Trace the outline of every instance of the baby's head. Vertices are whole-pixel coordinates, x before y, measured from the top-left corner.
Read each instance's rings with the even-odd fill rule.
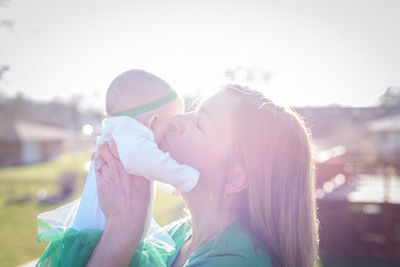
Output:
[[[172,88],[162,79],[152,74],[142,70],[130,70],[123,73],[114,79],[108,89],[106,97],[106,111],[108,115],[110,115],[148,104],[164,97],[173,92]],[[142,123],[147,127],[153,131],[156,143],[158,143],[164,135],[169,125],[169,119],[175,115],[183,113],[184,109],[183,101],[179,96],[171,101],[153,110],[134,116],[134,118]]]

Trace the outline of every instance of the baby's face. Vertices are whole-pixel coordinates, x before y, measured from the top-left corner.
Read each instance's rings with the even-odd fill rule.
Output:
[[[155,112],[160,116],[152,129],[155,139],[155,143],[159,144],[162,139],[167,131],[169,127],[170,123],[169,123],[171,118],[184,112],[184,105],[183,101],[179,98],[175,98],[175,99],[164,106],[159,111]]]

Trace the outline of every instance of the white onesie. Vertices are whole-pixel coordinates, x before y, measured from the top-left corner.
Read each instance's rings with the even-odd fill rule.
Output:
[[[196,185],[200,176],[199,171],[187,165],[178,163],[170,157],[169,153],[162,152],[154,141],[154,136],[152,131],[136,120],[128,116],[110,117],[104,121],[101,135],[96,142],[97,147],[108,139],[112,137],[116,144],[121,162],[127,172],[134,175],[142,176],[152,181],[156,180],[170,184],[182,192],[190,192]],[[100,207],[97,194],[97,186],[95,176],[94,165],[92,162],[87,178],[82,195],[79,208],[72,227],[78,230],[91,228],[96,229],[104,229],[106,225],[106,219]],[[154,183],[152,182],[152,190],[154,190]],[[153,211],[151,206],[150,212]]]

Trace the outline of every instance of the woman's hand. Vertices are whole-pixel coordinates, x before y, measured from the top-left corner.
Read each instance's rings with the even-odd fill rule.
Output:
[[[97,153],[94,154],[98,192],[98,196],[101,207],[107,219],[107,225],[99,243],[92,254],[88,266],[127,266],[133,256],[143,234],[144,230],[144,226],[150,205],[151,195],[150,181],[143,178],[134,176],[127,173],[119,160],[111,152],[116,143],[110,142],[100,146]]]
[[[115,150],[115,143],[111,141],[106,144],[101,145],[98,150],[98,154],[95,158],[96,173],[99,201],[103,211],[108,220],[115,220],[126,221],[131,224],[134,220],[135,225],[144,222],[150,202],[150,182],[146,179],[128,174],[119,160],[115,157],[111,151]]]

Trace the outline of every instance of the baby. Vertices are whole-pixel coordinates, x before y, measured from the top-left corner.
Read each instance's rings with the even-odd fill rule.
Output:
[[[121,74],[113,81],[108,89],[106,97],[106,111],[109,116],[103,123],[102,133],[96,143],[97,147],[109,139],[113,139],[118,150],[112,152],[120,158],[122,164],[127,172],[134,175],[142,176],[152,181],[156,180],[170,184],[182,192],[190,192],[196,185],[199,178],[199,172],[191,167],[183,164],[179,164],[167,154],[158,149],[157,144],[163,137],[168,128],[168,122],[171,117],[183,113],[183,102],[166,82],[156,76],[141,70],[131,70]],[[98,229],[105,229],[106,219],[100,207],[97,195],[97,188],[94,167],[92,163],[86,182],[78,210],[72,227],[78,230],[91,228]]]

